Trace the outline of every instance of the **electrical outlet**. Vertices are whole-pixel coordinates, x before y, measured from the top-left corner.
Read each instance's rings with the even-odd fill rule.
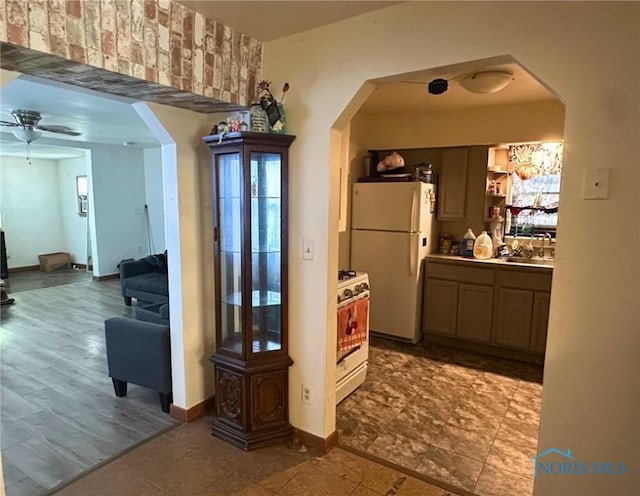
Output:
[[[311,386],[307,385],[302,385],[302,403],[310,405],[312,404],[312,390]]]

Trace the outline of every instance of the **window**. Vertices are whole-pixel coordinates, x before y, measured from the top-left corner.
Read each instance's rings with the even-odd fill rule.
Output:
[[[511,234],[525,234],[551,232],[555,231],[557,223],[562,161],[562,142],[549,142],[547,143],[516,145],[509,147],[509,169],[512,181],[510,205],[526,209],[518,211],[515,207],[507,214]]]
[[[76,181],[78,204],[78,212],[80,216],[87,216],[88,210],[88,185],[87,176],[77,176]]]

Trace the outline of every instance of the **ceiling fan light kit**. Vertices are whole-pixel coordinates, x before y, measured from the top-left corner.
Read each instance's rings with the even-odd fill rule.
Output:
[[[8,127],[12,128],[12,134],[19,140],[26,144],[26,158],[29,164],[31,164],[29,149],[29,145],[43,134],[39,131],[44,131],[59,134],[63,134],[71,136],[79,136],[81,133],[74,131],[67,126],[59,125],[40,125],[39,123],[42,117],[39,112],[30,110],[18,109],[11,112],[14,122],[0,121],[0,126]]]
[[[29,144],[33,141],[40,137],[43,133],[27,128],[18,128],[12,130],[12,134],[19,140],[25,143]]]
[[[81,133],[74,131],[67,126],[59,125],[44,125],[40,124],[42,117],[40,113],[36,111],[19,109],[11,112],[14,122],[0,121],[0,126],[15,128],[12,131],[15,137],[28,144],[41,136],[40,131],[44,131],[58,134],[62,134],[72,136],[79,136]]]

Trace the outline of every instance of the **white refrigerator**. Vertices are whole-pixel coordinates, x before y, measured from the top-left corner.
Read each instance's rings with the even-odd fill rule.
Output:
[[[421,337],[421,324],[424,260],[425,256],[437,250],[437,235],[435,221],[435,185],[421,182],[375,182],[354,184],[352,194],[351,269],[368,273],[371,290],[370,303],[370,331],[417,344]]]

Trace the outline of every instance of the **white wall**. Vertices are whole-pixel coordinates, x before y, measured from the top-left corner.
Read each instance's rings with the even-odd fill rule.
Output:
[[[58,171],[55,160],[32,159],[30,166],[24,157],[4,157],[0,158],[0,210],[2,218],[2,226],[5,232],[9,269],[14,268],[39,265],[38,255],[59,251],[68,251],[64,235],[58,184]]]
[[[560,95],[566,105],[565,148],[558,244],[552,296],[539,448],[568,448],[583,461],[626,461],[630,469],[626,476],[609,477],[590,475],[536,478],[536,495],[634,494],[640,484],[640,432],[636,424],[640,414],[639,307],[640,265],[629,259],[629,252],[640,246],[640,230],[638,225],[640,172],[640,119],[638,101],[640,82],[639,4],[628,2],[407,2],[266,44],[263,74],[272,81],[288,80],[293,89],[287,99],[288,130],[298,136],[291,149],[291,231],[290,286],[298,288],[290,297],[290,351],[295,364],[291,370],[290,419],[295,426],[325,437],[335,429],[334,371],[328,358],[335,355],[335,272],[338,267],[337,209],[339,180],[336,164],[329,162],[329,130],[339,117],[349,119],[355,111],[340,115],[365,80],[510,53]],[[612,168],[609,200],[593,201],[582,200],[583,170],[603,166]],[[302,237],[314,239],[317,248],[314,262],[301,262]],[[304,381],[319,395],[314,406],[301,404],[298,385]],[[614,243],[623,232],[625,242]]]
[[[209,359],[215,348],[214,330],[213,245],[211,213],[212,203],[208,147],[200,139],[211,130],[211,119],[207,115],[152,103],[133,105],[162,144],[163,177],[165,196],[166,220],[166,235],[169,264],[169,282],[171,329],[173,403],[180,408],[188,409],[212,396],[214,391],[213,366]]]
[[[90,158],[88,156],[57,160],[58,176],[58,188],[60,195],[60,203],[62,226],[65,246],[71,257],[72,262],[87,264],[87,251],[89,250],[87,238],[87,231],[88,217],[79,215],[78,211],[79,207],[77,197],[76,176],[87,175],[87,163]]]
[[[367,149],[416,148],[441,147],[467,145],[492,144],[503,142],[548,141],[563,139],[565,109],[561,101],[554,100],[542,102],[534,102],[427,113],[423,112],[393,112],[378,114],[356,114]]]
[[[149,148],[143,150],[144,160],[145,196],[148,211],[151,242],[151,247],[147,242],[147,253],[162,253],[165,249],[165,221],[164,200],[163,181],[162,158],[162,151],[160,147],[155,148]]]
[[[95,277],[118,273],[117,265],[124,258],[139,258],[147,254],[147,243],[144,216],[145,194],[145,183],[143,150],[129,147],[106,145],[91,145],[91,154],[89,208],[95,214],[90,219],[93,244],[96,248],[93,263]]]

